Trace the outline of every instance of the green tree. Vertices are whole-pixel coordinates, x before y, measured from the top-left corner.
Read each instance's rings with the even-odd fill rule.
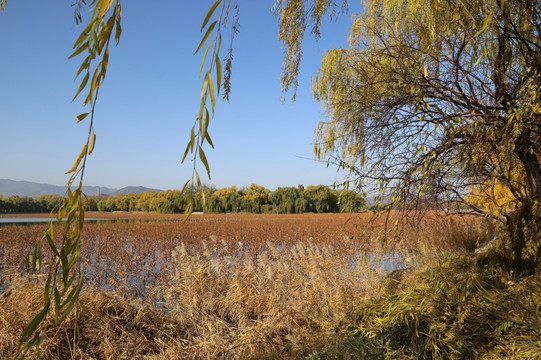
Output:
[[[292,187],[279,187],[269,195],[270,202],[276,207],[278,213],[284,214],[295,213],[296,211],[295,203],[301,196],[298,188]]]
[[[49,212],[59,205],[60,205],[64,198],[58,195],[41,195],[35,198],[35,202],[40,203],[40,206],[43,212]]]
[[[337,205],[337,196],[327,187],[323,185],[309,185],[304,191],[304,196],[308,202],[308,211],[314,211],[319,213],[326,212],[334,212]]]
[[[241,207],[241,197],[238,192],[236,186],[232,186],[228,188],[224,188],[217,190],[212,194],[219,199],[221,203],[221,206],[216,206],[213,212],[238,212]]]
[[[363,209],[365,205],[365,200],[362,195],[356,192],[356,191],[344,189],[345,190],[335,190],[334,193],[337,199],[337,207],[339,212],[357,212]]]

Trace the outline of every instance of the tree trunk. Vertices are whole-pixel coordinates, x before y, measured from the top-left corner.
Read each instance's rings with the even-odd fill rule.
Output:
[[[523,166],[527,181],[528,193],[524,195],[521,205],[509,218],[509,222],[500,234],[500,240],[496,249],[504,268],[517,277],[529,275],[539,268],[541,257],[541,168],[536,154],[530,150],[534,148],[530,139],[530,135],[526,130],[515,142],[515,152]]]

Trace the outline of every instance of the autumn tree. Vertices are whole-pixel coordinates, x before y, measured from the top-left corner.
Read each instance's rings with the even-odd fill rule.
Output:
[[[536,153],[540,147],[541,123],[540,91],[541,59],[541,7],[539,1],[498,0],[432,1],[384,1],[365,0],[363,13],[356,16],[351,30],[349,48],[328,51],[322,60],[321,67],[313,79],[314,96],[325,106],[328,121],[320,123],[316,133],[316,154],[350,171],[356,179],[373,180],[381,190],[391,193],[395,203],[404,208],[424,201],[429,193],[434,206],[456,202],[467,203],[472,211],[485,212],[466,199],[467,191],[473,186],[495,180],[508,189],[518,207],[514,214],[505,213],[502,219],[513,232],[502,233],[499,248],[500,259],[506,268],[518,274],[530,273],[540,257],[539,237],[541,189],[541,169]],[[522,177],[509,176],[514,171],[524,172]]]

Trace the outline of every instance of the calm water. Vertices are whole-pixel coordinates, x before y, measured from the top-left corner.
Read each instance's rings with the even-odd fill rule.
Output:
[[[16,218],[12,217],[0,217],[0,226],[11,225],[30,225],[43,223],[43,224],[47,223],[51,220],[54,222],[58,222],[55,218],[51,219],[48,218],[28,217],[25,218],[21,217]],[[112,223],[138,223],[159,222],[172,221],[176,221],[178,220],[164,219],[125,219],[103,218],[86,218],[85,221],[87,223],[95,223],[99,224]]]
[[[40,223],[48,223],[51,219],[53,222],[57,222],[57,219],[42,218],[32,217],[24,217],[26,218],[20,217],[16,218],[4,217],[0,217],[0,226],[5,225],[28,225]],[[115,219],[86,218],[85,221],[95,223],[104,223],[112,221],[115,221]]]

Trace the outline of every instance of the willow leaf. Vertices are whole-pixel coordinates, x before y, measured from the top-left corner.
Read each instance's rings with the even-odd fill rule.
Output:
[[[74,101],[82,90],[83,90],[87,83],[89,79],[89,72],[87,72],[80,85],[80,86],[72,100],[73,101]]]
[[[208,132],[207,131],[205,138],[206,141],[210,144],[213,149],[214,147],[214,146],[210,136]]]
[[[208,81],[209,91],[210,95],[212,112],[212,113],[214,117],[215,111],[215,96],[214,87],[211,74],[210,71],[209,71],[207,75],[208,77]]]
[[[210,19],[215,10],[219,4],[220,4],[221,0],[217,0],[210,8],[206,15],[200,30],[201,32]]]
[[[89,48],[89,42],[85,42],[74,51],[68,58],[69,59],[71,59],[78,55],[84,51]]]
[[[89,147],[88,155],[91,155],[94,149],[96,138],[96,136],[93,129],[92,132],[91,139]]]
[[[198,52],[205,42],[217,23],[217,21],[214,21],[209,27],[207,31],[203,37],[198,47],[194,53],[194,55]]]
[[[119,43],[122,30],[121,27],[121,8],[120,3],[117,3],[116,15],[115,22],[115,40],[117,44]]]
[[[209,164],[204,152],[201,146],[199,146],[199,154],[201,161],[204,165],[206,169],[207,173],[209,179],[211,179],[210,170]]]
[[[89,145],[88,141],[87,141],[81,152],[75,162],[72,168],[67,172],[64,174],[68,174],[76,171],[83,157],[84,157],[87,152],[88,146]]]
[[[217,52],[215,55],[216,70],[217,82],[217,95],[219,95],[220,91],[222,75],[222,70],[220,58],[219,57]]]
[[[198,76],[200,76],[203,68],[207,53],[211,46],[214,42],[215,41],[211,41],[208,45],[203,55],[201,62]]]
[[[78,121],[76,122],[79,122],[85,119],[89,114],[89,112],[87,112],[85,113],[79,114],[77,117]]]

